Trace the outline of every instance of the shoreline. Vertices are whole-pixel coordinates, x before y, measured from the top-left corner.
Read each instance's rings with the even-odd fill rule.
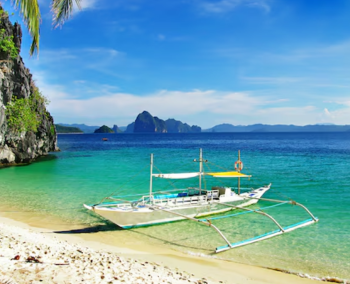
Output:
[[[100,258],[104,254],[112,255],[116,260],[125,259],[129,259],[132,263],[141,261],[141,268],[152,266],[156,266],[162,271],[161,276],[166,272],[168,278],[162,280],[171,281],[167,283],[181,283],[181,281],[187,281],[191,283],[249,283],[247,284],[288,283],[305,284],[318,283],[316,280],[300,275],[274,269],[248,265],[229,261],[207,258],[186,254],[162,247],[154,247],[143,243],[141,247],[135,245],[136,249],[124,245],[108,244],[100,241],[97,236],[86,234],[75,235],[54,233],[53,230],[38,227],[34,227],[18,221],[0,215],[0,226],[9,226],[13,232],[12,239],[16,239],[15,232],[20,231],[23,236],[29,236],[37,234],[40,238],[45,239],[41,245],[49,245],[53,243],[53,248],[63,241],[67,247],[73,246],[70,251],[83,251],[83,249],[78,247],[85,247],[93,258]],[[70,269],[72,264],[68,265],[57,265],[51,268],[53,274],[57,273],[58,280],[64,277],[58,272],[64,270],[63,266],[67,267],[66,270]],[[143,271],[138,277],[143,277],[143,283],[150,283],[156,279],[161,279],[159,273],[153,273],[152,280],[144,278],[148,272]],[[12,259],[16,256],[14,254],[11,258],[4,262],[4,257],[0,257],[1,261],[10,265],[7,271],[11,271],[11,266],[17,261]],[[337,278],[319,279],[318,280],[337,282]],[[105,278],[101,279],[93,279],[99,283],[108,283]],[[32,271],[28,274],[35,274],[35,264],[31,263]],[[89,275],[98,273],[100,273],[92,270]],[[124,273],[126,278],[131,277],[128,273]],[[22,257],[22,265],[24,257],[30,257],[30,255]],[[73,278],[72,272],[67,273]],[[179,278],[180,273],[185,279]],[[34,245],[28,243],[28,247]],[[344,283],[340,279],[338,283]],[[4,263],[0,269],[3,269]],[[30,271],[29,267],[25,268]],[[73,257],[77,257],[75,253]]]

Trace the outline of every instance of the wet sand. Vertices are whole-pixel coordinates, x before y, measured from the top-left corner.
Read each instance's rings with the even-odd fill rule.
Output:
[[[8,213],[0,218],[0,283],[9,280],[13,283],[141,283],[246,283],[251,284],[276,283],[294,283],[298,284],[319,283],[318,281],[269,269],[232,262],[189,255],[159,246],[150,245],[137,238],[130,238],[130,234],[120,234],[121,238],[117,241],[110,237],[110,232],[84,233],[61,233],[65,230],[69,232],[71,228],[64,228],[64,224],[54,228],[44,221],[41,225],[36,217],[26,215],[25,223],[8,218],[12,215]],[[16,216],[17,220],[23,221],[25,216]]]

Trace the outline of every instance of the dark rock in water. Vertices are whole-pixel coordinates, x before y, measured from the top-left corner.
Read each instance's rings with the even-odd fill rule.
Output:
[[[191,127],[191,132],[198,133],[200,133],[202,130],[200,126],[194,125]]]
[[[201,128],[198,126],[192,126],[192,127],[186,123],[183,123],[174,119],[169,119],[165,121],[167,129],[167,132],[172,133],[186,133],[201,132]]]
[[[142,112],[142,113],[138,115],[135,121],[134,130],[134,132],[146,132],[153,133],[158,132],[162,133],[167,132],[166,127],[165,121],[162,120],[157,117],[153,117],[149,112],[145,111]]]
[[[159,117],[154,117],[155,125],[155,132],[164,133],[168,132],[167,131],[167,129],[166,124],[164,120],[157,118]]]
[[[51,151],[58,151],[57,144],[57,137],[53,119],[49,112],[46,110],[45,103],[41,101],[36,101],[34,93],[36,88],[29,70],[25,67],[20,55],[11,57],[9,52],[0,48],[0,167],[21,164],[30,163],[39,156],[46,155]],[[24,130],[22,131],[10,129],[9,124],[9,118],[7,115],[6,110],[9,103],[13,102],[15,97],[36,102],[35,113],[36,111],[36,119],[40,122],[35,131]],[[21,46],[21,40],[22,32],[19,24],[12,24],[4,12],[0,20],[0,30],[4,30],[4,37],[10,40],[13,35],[13,41],[19,53]],[[0,10],[3,10],[1,6]]]
[[[133,133],[134,132],[134,128],[135,122],[130,123],[128,126],[127,126],[125,131],[123,132],[126,133]]]
[[[112,129],[114,132],[115,133],[122,133],[123,131],[116,125],[114,125]]]
[[[97,128],[94,133],[114,133],[114,131],[112,129],[105,125],[101,126],[98,130]]]
[[[162,133],[186,133],[201,132],[201,128],[195,125],[191,126],[185,123],[183,123],[174,119],[169,119],[165,121],[157,117],[153,117],[148,111],[144,111],[138,115],[136,119],[134,124],[129,124],[125,132],[139,132]]]

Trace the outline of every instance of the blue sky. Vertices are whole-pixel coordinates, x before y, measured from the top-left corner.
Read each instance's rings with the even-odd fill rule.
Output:
[[[40,0],[42,15],[40,52],[38,57],[29,57],[30,38],[24,27],[21,55],[42,92],[51,102],[48,108],[57,123],[84,123],[90,125],[113,125],[124,126],[135,120],[137,114],[145,110],[163,119],[173,118],[206,128],[223,123],[242,125],[258,123],[303,125],[321,123],[350,124],[350,0],[179,0],[175,1],[153,0],[82,0],[83,10],[75,12],[73,17],[60,28],[54,29],[48,1]],[[10,1],[5,1],[4,8],[11,10]],[[11,19],[19,20],[17,14]]]

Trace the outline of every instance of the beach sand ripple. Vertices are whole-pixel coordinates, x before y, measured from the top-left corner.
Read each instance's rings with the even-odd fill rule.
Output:
[[[36,232],[26,229],[0,223],[0,283],[6,283],[10,284],[19,283],[210,283],[205,279],[200,279],[195,277],[189,273],[171,269],[165,266],[150,262],[131,259],[122,257],[115,253],[94,250],[90,248],[81,246],[63,241],[49,235]]]

